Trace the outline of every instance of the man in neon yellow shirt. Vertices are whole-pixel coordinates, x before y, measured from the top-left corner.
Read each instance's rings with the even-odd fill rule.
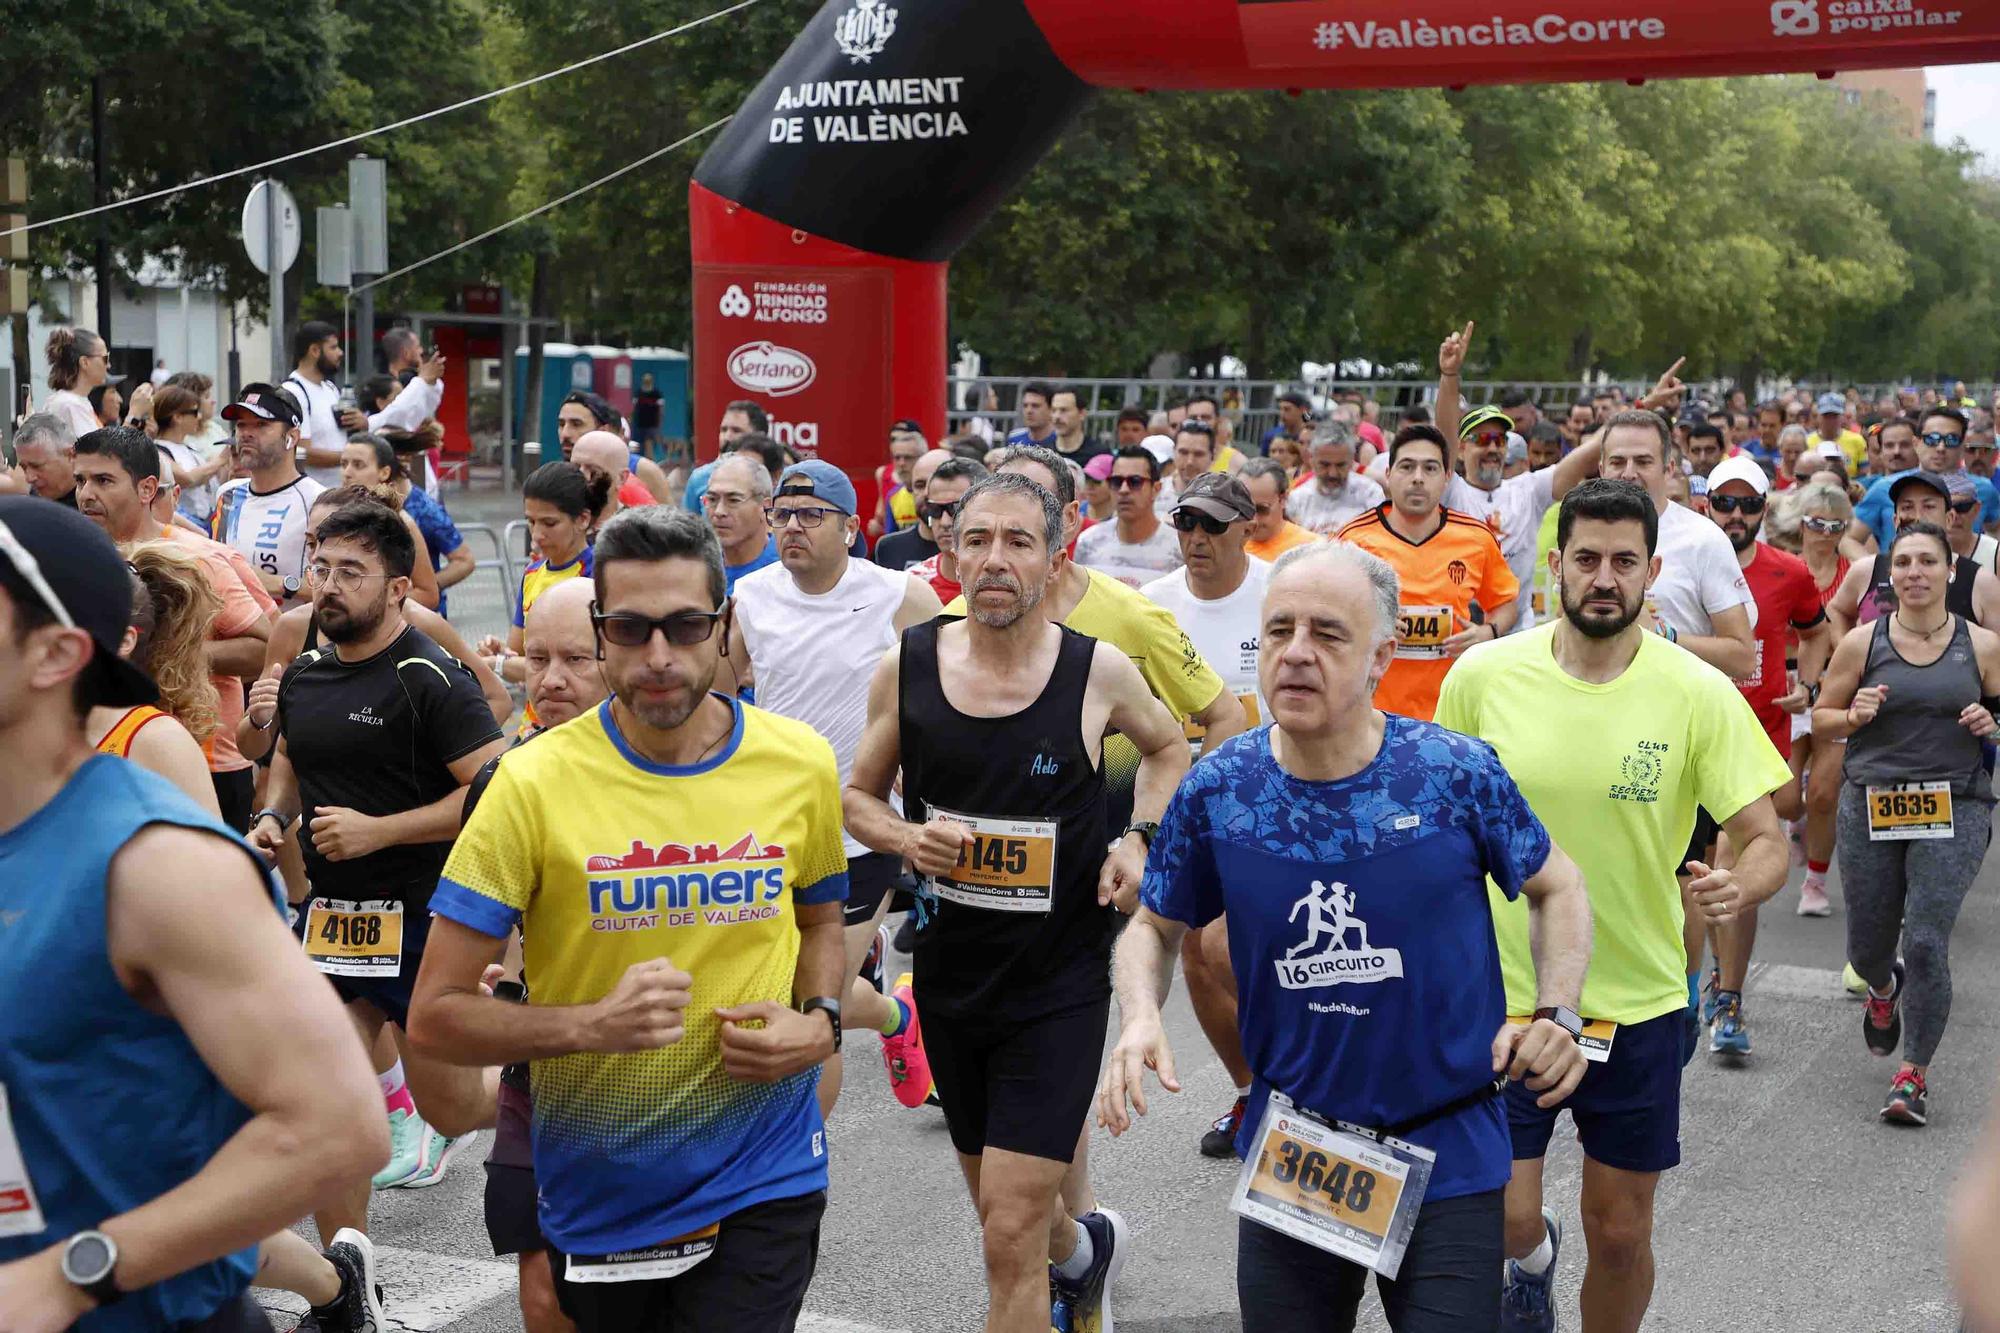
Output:
[[[1646,493],[1631,483],[1592,479],[1564,497],[1551,571],[1564,616],[1554,623],[1467,651],[1444,682],[1436,722],[1490,742],[1553,838],[1581,865],[1592,903],[1595,941],[1580,1005],[1593,1064],[1568,1103],[1585,1155],[1581,1202],[1589,1254],[1581,1299],[1584,1329],[1637,1329],[1649,1304],[1654,1273],[1649,1231],[1659,1173],[1677,1164],[1680,1074],[1690,1039],[1680,871],[1689,874],[1688,897],[1717,925],[1772,895],[1783,885],[1789,857],[1768,793],[1788,780],[1788,771],[1730,678],[1650,630],[1642,618],[1647,587],[1657,572],[1658,515]],[[1542,1208],[1542,1161],[1558,1115],[1515,1086],[1507,1094],[1515,1161],[1505,1205],[1509,1268],[1502,1315],[1508,1329],[1553,1329],[1553,1265],[1561,1238],[1552,1213]],[[1526,911],[1493,892],[1493,909],[1510,1014],[1530,1014],[1537,1002]],[[1719,818],[1736,853],[1734,868],[1682,862],[1699,804]]]
[[[1845,426],[1847,405],[1841,394],[1830,392],[1821,395],[1815,404],[1820,425],[1818,431],[1809,435],[1807,443],[1808,450],[1814,449],[1823,442],[1832,442],[1837,444],[1846,458],[1850,475],[1859,475],[1866,460],[1866,439],[1859,433]]]

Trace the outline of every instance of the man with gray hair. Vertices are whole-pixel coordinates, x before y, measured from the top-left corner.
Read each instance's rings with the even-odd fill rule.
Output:
[[[1110,1292],[1127,1245],[1123,1218],[1098,1209],[1073,1219],[1059,1194],[1087,1121],[1109,1014],[1108,963],[1118,920],[1113,899],[1136,889],[1157,819],[1190,763],[1182,731],[1122,649],[1059,627],[1041,610],[1062,572],[1066,516],[1057,496],[1027,476],[1003,472],[972,487],[955,516],[954,547],[968,599],[964,621],[932,620],[909,628],[872,674],[867,724],[843,798],[848,826],[869,848],[912,861],[935,912],[917,934],[915,960],[929,1060],[954,1146],[985,1230],[990,1333],[1111,1327]],[[1121,831],[1109,824],[1102,744],[1115,729],[1140,751],[1132,824]],[[899,771],[907,817],[889,802]]]
[[[54,413],[39,412],[26,416],[16,428],[14,446],[16,460],[28,490],[38,496],[76,509],[74,463],[74,436],[66,420]]]
[[[1323,536],[1330,536],[1354,518],[1379,506],[1386,498],[1381,484],[1355,470],[1356,429],[1352,424],[1336,419],[1323,423],[1315,433],[1309,454],[1312,476],[1290,491],[1285,507],[1287,515],[1293,522]]]
[[[1238,1031],[1253,1077],[1251,1105],[1233,1145],[1245,1164],[1237,1192],[1237,1287],[1244,1329],[1297,1328],[1299,1290],[1318,1294],[1317,1330],[1350,1330],[1372,1269],[1391,1329],[1494,1328],[1501,1291],[1503,1193],[1513,1168],[1499,1075],[1525,1081],[1526,1097],[1545,1108],[1559,1104],[1585,1075],[1575,1012],[1590,953],[1591,909],[1581,878],[1489,747],[1430,723],[1378,711],[1372,699],[1396,652],[1399,582],[1387,562],[1343,542],[1291,549],[1275,564],[1263,602],[1258,672],[1274,725],[1238,736],[1204,757],[1173,797],[1148,860],[1139,909],[1118,947],[1114,977],[1123,1026],[1099,1093],[1099,1123],[1121,1135],[1146,1108],[1145,1070],[1171,1093],[1181,1089],[1160,1012],[1184,935],[1226,916],[1239,979]],[[1486,885],[1489,876],[1508,900],[1526,897],[1540,998],[1531,1020],[1511,1022]]]
[[[778,562],[777,544],[766,515],[773,493],[771,476],[756,453],[741,451],[723,457],[712,470],[701,504],[721,545],[728,591],[732,594],[738,579]]]

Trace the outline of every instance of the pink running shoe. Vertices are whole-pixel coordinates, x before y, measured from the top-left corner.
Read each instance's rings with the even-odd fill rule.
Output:
[[[906,972],[899,975],[889,995],[909,1008],[910,1020],[906,1027],[894,1036],[882,1036],[883,1056],[894,1094],[901,1104],[909,1108],[922,1107],[932,1092],[933,1082],[914,999],[913,974]]]

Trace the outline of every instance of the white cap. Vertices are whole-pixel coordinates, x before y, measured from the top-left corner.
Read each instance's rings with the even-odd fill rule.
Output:
[[[1838,443],[1830,441],[1824,441],[1816,447],[1814,451],[1818,456],[1846,463],[1847,455]]]
[[[1154,434],[1146,437],[1141,441],[1141,446],[1153,455],[1162,465],[1173,460],[1175,449],[1175,441],[1165,434]]]
[[[1734,481],[1748,483],[1757,495],[1763,496],[1768,493],[1769,481],[1761,466],[1746,454],[1739,454],[1719,462],[1710,472],[1707,479],[1709,493],[1714,493],[1727,483]]]

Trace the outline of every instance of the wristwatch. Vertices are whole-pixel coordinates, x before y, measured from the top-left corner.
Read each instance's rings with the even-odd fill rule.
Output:
[[[1538,1020],[1546,1019],[1554,1023],[1570,1034],[1573,1040],[1581,1036],[1584,1024],[1580,1016],[1572,1010],[1563,1006],[1552,1006],[1537,1009],[1532,1017]]]
[[[1138,834],[1149,852],[1152,843],[1158,835],[1160,826],[1157,822],[1145,821],[1134,821],[1124,829],[1123,834]]]
[[[92,1298],[99,1308],[116,1302],[125,1294],[117,1287],[113,1276],[119,1257],[117,1243],[100,1230],[85,1230],[74,1234],[64,1245],[60,1266],[63,1278]]]
[[[840,1053],[842,1046],[842,1030],[841,1003],[838,998],[827,996],[809,998],[799,1006],[799,1012],[808,1014],[817,1011],[827,1013],[832,1029],[834,1054]]]
[[[282,587],[287,597],[296,597],[302,585],[302,579],[296,573],[285,577],[282,581]]]
[[[269,817],[277,821],[282,832],[289,829],[291,821],[275,808],[267,807],[257,811],[253,816],[250,826],[253,830],[262,819]]]

